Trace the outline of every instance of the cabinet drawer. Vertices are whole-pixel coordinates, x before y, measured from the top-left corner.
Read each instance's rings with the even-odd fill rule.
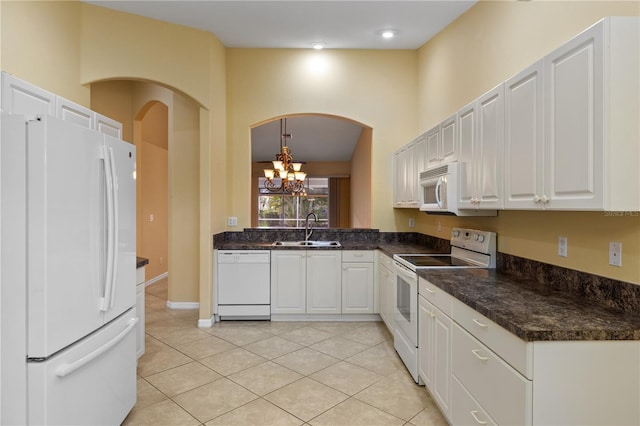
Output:
[[[497,425],[493,420],[472,397],[454,376],[452,382],[452,400],[454,401],[451,419],[451,423],[455,425]]]
[[[385,267],[390,270],[393,270],[393,262],[392,258],[386,255],[379,251],[378,252],[378,262]],[[343,258],[344,260],[344,255]]]
[[[455,323],[453,329],[452,356],[452,373],[468,391],[471,395],[498,424],[521,425],[531,425],[532,387],[532,382],[525,378],[484,345]]]
[[[443,290],[421,277],[419,279],[419,294],[434,305],[439,308],[442,312],[451,317],[452,315],[452,304],[455,299]]]
[[[374,262],[374,250],[345,250],[342,254],[342,259],[343,263],[346,262]]]
[[[531,343],[527,343],[489,319],[458,300],[454,299],[452,305],[453,313],[452,317],[458,324],[483,343],[489,347],[509,364],[527,378],[532,379],[532,357],[531,352],[533,347]]]

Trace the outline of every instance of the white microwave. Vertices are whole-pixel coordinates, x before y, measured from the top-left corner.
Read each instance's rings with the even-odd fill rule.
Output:
[[[430,168],[420,173],[419,183],[421,198],[420,210],[430,214],[452,215],[463,216],[496,216],[495,211],[486,211],[470,209],[459,209],[458,204],[460,179],[462,179],[464,164],[456,162],[451,162],[443,165]]]

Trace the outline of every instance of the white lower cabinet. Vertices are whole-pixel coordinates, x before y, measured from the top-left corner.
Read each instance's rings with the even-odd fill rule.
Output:
[[[425,385],[440,408],[445,417],[450,418],[451,414],[451,378],[451,345],[452,322],[450,318],[429,302],[424,297],[419,296],[419,353],[418,366],[420,378],[424,381]]]
[[[307,251],[306,256],[307,271],[306,282],[307,291],[306,312],[313,314],[340,314],[342,310],[341,303],[342,300],[341,295],[342,291],[341,280],[341,251],[316,251]]]
[[[306,311],[306,251],[302,250],[284,250],[280,251],[271,251],[271,314],[304,314]]]
[[[526,379],[511,367],[492,351],[456,324],[453,329],[452,373],[487,412],[498,424],[513,425],[531,425],[531,409],[532,381]]]
[[[524,341],[424,279],[419,279],[419,373],[447,420],[454,425],[635,425],[640,424],[640,341]]]
[[[136,340],[136,349],[137,357],[139,358],[145,353],[145,267],[144,266],[137,268],[136,275],[136,309],[139,321],[137,325]]]
[[[342,313],[358,313],[367,314],[375,312],[374,299],[374,278],[373,251],[344,251],[342,258]]]
[[[391,333],[394,335],[393,310],[395,303],[395,288],[396,280],[395,273],[393,269],[393,262],[392,258],[383,254],[382,252],[378,251],[377,278],[379,298],[379,310],[380,316]]]
[[[452,399],[455,403],[453,405],[450,419],[453,425],[497,425],[497,423],[483,410],[481,406],[460,383],[454,375],[452,382]]]

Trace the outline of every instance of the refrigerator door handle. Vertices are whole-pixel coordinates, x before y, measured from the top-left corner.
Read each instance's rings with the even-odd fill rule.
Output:
[[[106,209],[107,221],[106,225],[107,229],[106,268],[104,287],[104,294],[100,301],[100,311],[106,311],[109,309],[113,279],[114,249],[113,250],[115,229],[114,228],[114,197],[113,186],[114,186],[111,162],[113,155],[109,152],[110,148],[105,147],[104,150],[103,162],[106,191]]]
[[[113,187],[113,202],[112,206],[113,210],[113,235],[112,256],[113,260],[112,265],[111,283],[110,286],[111,288],[109,302],[109,308],[112,308],[114,304],[117,278],[119,253],[119,195],[118,180],[116,168],[116,163],[114,157],[114,150],[110,147],[108,151],[109,152],[111,172]]]
[[[127,327],[110,341],[92,352],[72,363],[67,363],[63,364],[58,368],[56,370],[56,376],[60,377],[64,377],[71,374],[100,356],[116,345],[128,335],[136,326],[138,322],[138,318],[131,318]]]

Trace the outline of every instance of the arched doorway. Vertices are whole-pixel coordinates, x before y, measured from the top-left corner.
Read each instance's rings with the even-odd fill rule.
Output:
[[[267,119],[251,127],[251,155],[252,161],[251,198],[251,227],[281,227],[284,222],[296,227],[300,217],[282,219],[278,218],[275,225],[268,224],[271,219],[264,219],[261,208],[263,199],[280,196],[264,190],[260,182],[264,180],[263,168],[271,168],[270,162],[274,159],[278,148],[279,133],[278,126],[282,119],[286,119],[287,129],[290,138],[288,144],[294,156],[294,160],[303,162],[303,170],[307,173],[310,182],[317,186],[317,193],[309,198],[316,199],[324,195],[327,199],[327,208],[329,212],[326,226],[341,228],[370,228],[372,223],[372,128],[349,118],[330,114],[294,113]],[[309,205],[303,201],[297,203],[305,206]],[[310,197],[282,197],[284,198],[308,198]],[[303,211],[302,219],[306,215],[307,211]],[[298,209],[290,208],[292,212]],[[288,210],[283,206],[282,211]]]
[[[197,309],[200,301],[199,233],[200,229],[199,222],[200,203],[199,194],[200,163],[199,156],[200,124],[200,107],[198,103],[176,91],[155,83],[129,80],[110,80],[91,83],[91,109],[123,123],[123,140],[136,144],[138,155],[137,167],[142,173],[142,163],[145,158],[145,145],[142,141],[147,114],[151,117],[161,111],[163,104],[167,109],[167,185],[168,189],[167,206],[167,237],[168,253],[161,261],[157,259],[158,266],[166,266],[168,274],[168,284],[167,305],[172,308],[183,309]],[[147,211],[142,218],[145,209],[138,208],[138,229],[142,231],[144,222],[149,223],[151,211]],[[144,195],[141,186],[146,177],[139,173],[138,192],[138,206],[141,206],[140,196]],[[147,279],[153,280],[151,273],[147,273]],[[138,240],[142,241],[142,237],[138,232]]]

